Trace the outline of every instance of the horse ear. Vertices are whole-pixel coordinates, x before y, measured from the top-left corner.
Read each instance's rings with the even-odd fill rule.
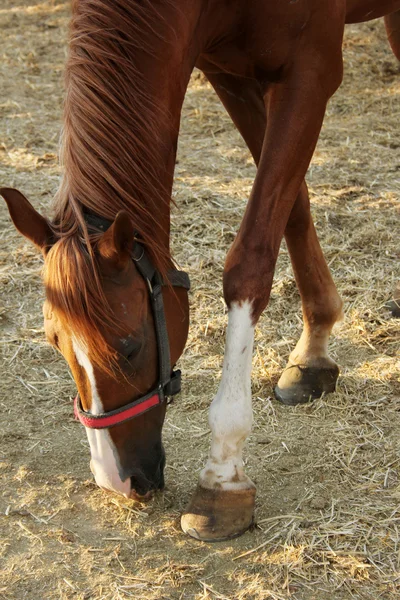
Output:
[[[114,222],[102,236],[98,243],[98,251],[101,257],[115,268],[122,270],[131,258],[134,241],[134,231],[132,222],[129,214],[125,211],[120,211],[115,218]]]
[[[43,252],[50,246],[53,235],[50,227],[48,221],[37,212],[24,195],[17,190],[12,188],[0,188],[0,194],[5,200],[7,204],[11,218],[17,230],[23,235],[31,241]]]

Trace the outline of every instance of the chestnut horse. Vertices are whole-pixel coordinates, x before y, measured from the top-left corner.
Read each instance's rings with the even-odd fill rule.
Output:
[[[339,368],[328,355],[327,346],[332,326],[342,314],[342,304],[323,256],[311,218],[307,188],[304,179],[319,136],[328,101],[342,81],[342,40],[345,23],[374,19],[400,10],[400,0],[191,0],[74,0],[67,67],[62,154],[64,173],[51,222],[40,216],[20,192],[6,187],[1,190],[16,228],[43,252],[46,299],[44,313],[46,337],[66,358],[77,385],[76,414],[86,427],[90,445],[92,470],[98,485],[133,498],[148,498],[154,490],[162,488],[165,459],[161,438],[167,397],[179,390],[179,374],[171,371],[186,345],[189,317],[186,278],[175,271],[169,245],[171,193],[181,110],[188,81],[195,65],[205,73],[245,140],[259,168],[240,228],[226,259],[223,283],[229,318],[221,383],[210,408],[211,452],[192,500],[182,519],[183,530],[201,540],[225,540],[246,531],[252,520],[256,487],[243,471],[242,450],[252,424],[250,377],[255,326],[269,299],[276,259],[285,235],[302,301],[304,330],[276,387],[276,397],[286,404],[300,403],[334,390]],[[386,18],[390,40],[396,55],[400,53],[399,15]]]

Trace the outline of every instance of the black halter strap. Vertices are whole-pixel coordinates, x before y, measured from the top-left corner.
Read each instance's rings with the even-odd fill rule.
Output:
[[[139,242],[135,242],[132,254],[132,258],[139,272],[147,282],[150,296],[156,333],[158,349],[159,367],[159,383],[164,392],[165,396],[172,396],[179,392],[181,387],[181,370],[172,371],[171,366],[169,341],[166,322],[162,291],[163,282],[159,273],[154,267],[146,253],[144,248]],[[172,286],[177,287],[182,287],[188,290],[190,289],[190,281],[187,273],[175,270],[171,270],[168,274],[168,278]]]
[[[84,426],[91,428],[106,428],[131,419],[161,403],[167,398],[179,393],[181,388],[181,370],[172,371],[169,342],[162,291],[163,282],[160,274],[155,268],[147,254],[143,245],[135,240],[131,256],[139,272],[146,282],[148,286],[157,340],[159,368],[159,379],[157,388],[138,399],[119,409],[98,415],[92,415],[86,412],[82,408],[78,394],[75,400],[75,414]],[[181,287],[189,291],[190,287],[189,276],[185,272],[172,269],[167,274],[169,282],[173,287]],[[105,232],[111,226],[112,222],[92,213],[85,213],[84,218],[89,228]]]

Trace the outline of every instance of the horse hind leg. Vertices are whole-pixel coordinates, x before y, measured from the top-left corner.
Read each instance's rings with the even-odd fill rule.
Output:
[[[396,58],[400,61],[400,10],[385,17],[385,24],[388,37],[391,47]]]
[[[311,216],[307,186],[304,181],[292,211],[285,232],[285,237],[302,302],[303,320],[304,326],[302,334],[274,391],[277,399],[288,406],[307,402],[328,393],[334,392],[339,373],[338,365],[329,357],[327,350],[329,337],[333,326],[342,316],[342,302],[338,294],[322,252]]]
[[[340,370],[335,362],[328,356],[327,349],[330,333],[334,323],[342,317],[342,302],[338,294],[327,265],[313,224],[307,187],[304,181],[292,210],[285,232],[285,236],[298,287],[301,294],[304,326],[303,332],[275,389],[275,397],[283,403],[291,405],[303,403],[334,391]],[[257,165],[259,163],[266,125],[266,112],[258,83],[224,74],[208,75],[211,82],[249,148]]]

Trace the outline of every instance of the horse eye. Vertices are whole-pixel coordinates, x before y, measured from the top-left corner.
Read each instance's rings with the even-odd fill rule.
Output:
[[[59,348],[59,341],[58,336],[56,333],[53,338],[53,344],[58,350]]]

